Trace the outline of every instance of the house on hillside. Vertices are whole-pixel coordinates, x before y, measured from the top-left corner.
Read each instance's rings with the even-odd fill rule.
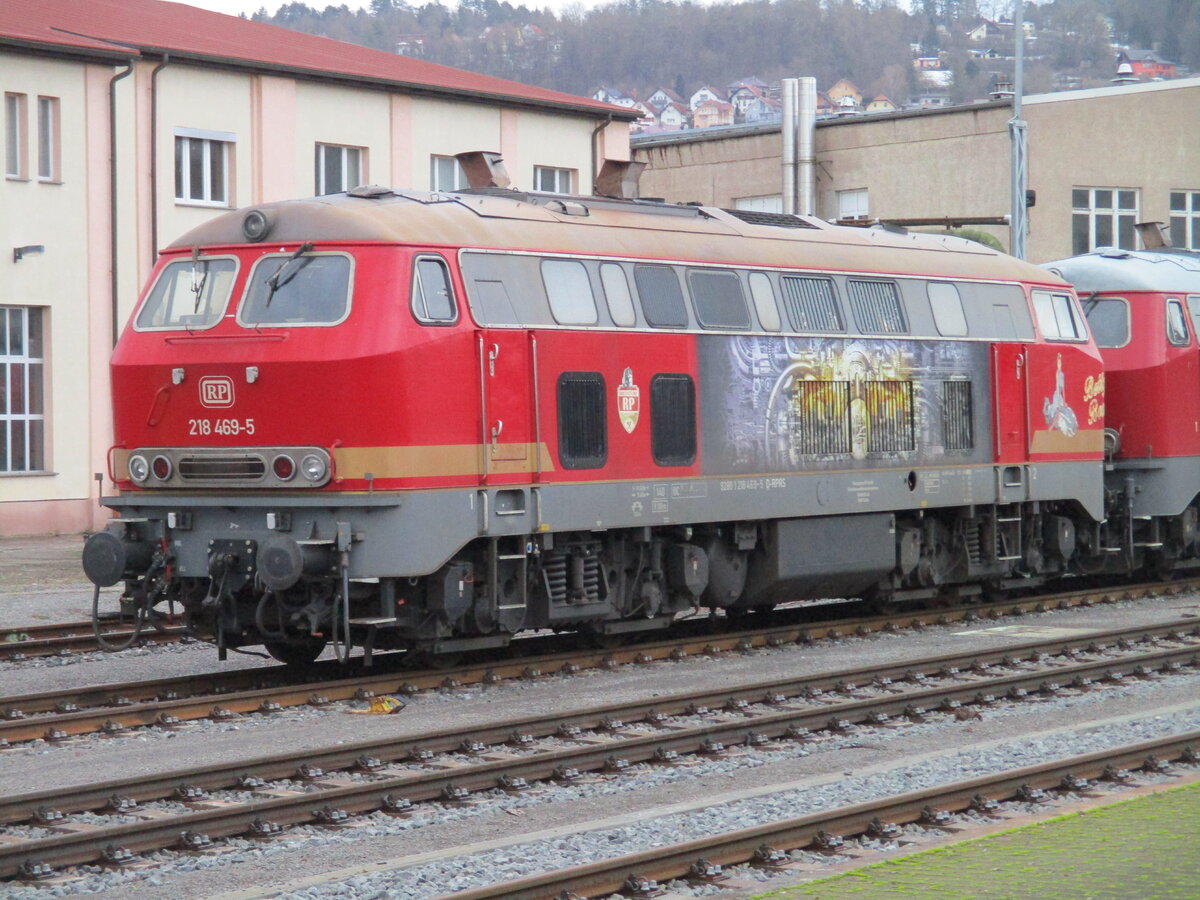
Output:
[[[656,110],[660,110],[669,104],[674,103],[683,104],[684,100],[674,92],[666,88],[659,88],[645,99],[645,103]]]
[[[826,91],[829,98],[836,110],[843,111],[861,108],[863,98],[860,89],[850,79],[840,79]]]
[[[732,104],[719,99],[707,99],[697,105],[693,112],[693,127],[697,129],[733,125],[735,121],[735,110]]]
[[[873,98],[867,106],[865,111],[869,113],[891,112],[897,110],[898,106],[885,95],[881,94]]]
[[[707,101],[711,101],[726,102],[726,97],[711,87],[706,85],[701,87],[690,96],[688,101],[689,107],[694,113],[701,104]]]
[[[628,108],[633,108],[636,102],[636,98],[632,97],[617,89],[602,85],[592,92],[591,98],[599,102],[611,104]]]
[[[666,131],[681,130],[690,126],[690,111],[686,105],[681,102],[669,102],[657,111],[658,126],[660,130]]]
[[[972,44],[1000,42],[1012,34],[1012,23],[1000,23],[984,18],[979,20],[966,31],[966,37]]]
[[[1139,79],[1149,80],[1154,79],[1170,79],[1176,77],[1176,63],[1165,60],[1152,51],[1131,48],[1119,51],[1117,59],[1118,72],[1123,64],[1129,64],[1132,75]]]

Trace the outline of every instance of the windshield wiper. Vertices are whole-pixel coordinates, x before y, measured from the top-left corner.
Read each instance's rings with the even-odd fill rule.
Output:
[[[295,278],[298,273],[311,261],[313,257],[306,257],[286,279],[281,280],[282,273],[293,262],[312,250],[312,243],[303,243],[292,256],[287,259],[267,278],[268,292],[263,306],[269,306],[272,298],[277,291]]]

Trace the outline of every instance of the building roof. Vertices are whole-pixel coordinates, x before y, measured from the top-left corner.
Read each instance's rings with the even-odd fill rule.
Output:
[[[610,115],[618,119],[634,118],[629,110],[585,98],[479,74],[163,0],[4,0],[4,12],[0,19],[0,48],[6,47],[110,60],[169,54],[173,61],[190,61],[365,84],[410,92],[486,100],[521,106],[549,107],[589,115]]]

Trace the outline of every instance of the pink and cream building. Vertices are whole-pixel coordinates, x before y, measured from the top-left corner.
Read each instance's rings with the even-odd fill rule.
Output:
[[[107,364],[116,331],[125,323],[160,246],[222,210],[267,201],[339,191],[367,182],[428,190],[464,187],[455,153],[472,150],[498,151],[516,188],[587,192],[602,161],[629,159],[628,124],[639,113],[595,101],[493,78],[159,0],[4,0],[0,26],[0,88],[5,102],[0,128],[4,167],[0,198],[0,535],[78,531],[98,527],[105,517],[96,502],[111,440]]]

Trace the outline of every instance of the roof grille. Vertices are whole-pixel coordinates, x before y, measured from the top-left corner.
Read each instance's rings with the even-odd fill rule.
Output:
[[[817,226],[802,218],[791,214],[766,212],[740,209],[724,209],[723,211],[734,217],[750,224],[790,228],[806,228],[815,229]]]
[[[262,479],[266,473],[266,462],[262,457],[247,455],[232,455],[226,456],[207,455],[203,456],[184,456],[179,459],[178,468],[179,477],[186,481],[245,481]]]

